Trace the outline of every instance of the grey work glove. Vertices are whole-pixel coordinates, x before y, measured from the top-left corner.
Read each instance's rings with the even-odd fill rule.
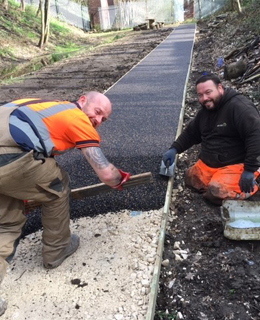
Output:
[[[251,172],[244,170],[241,176],[239,183],[240,188],[242,192],[248,193],[253,192],[255,183],[255,177],[254,172]]]
[[[174,163],[176,154],[177,154],[177,150],[174,148],[169,149],[167,152],[165,152],[162,159],[166,167],[167,167],[167,165],[170,161],[170,166]]]

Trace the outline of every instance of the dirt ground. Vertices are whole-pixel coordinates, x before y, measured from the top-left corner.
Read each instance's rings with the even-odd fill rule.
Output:
[[[27,74],[24,80],[15,81],[15,83],[1,87],[0,103],[25,96],[71,100],[75,100],[87,91],[95,90],[103,92],[109,88],[134,66],[169,35],[173,29],[172,27],[166,28],[167,27],[157,30],[148,30],[129,33],[124,37],[110,44],[99,47],[86,54],[83,53],[79,56],[58,62],[43,69],[40,72]]]
[[[185,319],[190,320],[227,320],[231,319],[242,320],[255,320],[260,319],[260,249],[258,241],[233,241],[224,237],[219,207],[211,205],[203,200],[202,196],[184,186],[183,177],[185,169],[196,161],[198,153],[197,146],[180,156],[174,184],[176,194],[172,203],[165,243],[164,258],[165,263],[161,270],[160,285],[156,310],[155,320]],[[113,44],[104,47],[87,55],[58,63],[45,69],[39,73],[28,75],[24,83],[18,83],[1,87],[1,102],[8,101],[23,96],[74,100],[87,90],[94,90],[105,91],[163,40],[171,32],[173,28],[165,28],[160,30],[137,32]],[[194,116],[198,108],[194,88],[194,81],[205,71],[213,71],[222,76],[223,70],[217,68],[217,60],[219,56],[224,56],[231,51],[236,48],[235,35],[239,35],[238,39],[248,34],[248,30],[243,28],[239,18],[234,14],[229,14],[217,28],[210,28],[205,31],[214,20],[198,23],[197,34],[193,57],[193,63],[189,81],[186,102],[185,123]],[[259,102],[259,82],[255,82],[247,86],[236,88],[255,100],[256,106]],[[225,85],[235,87],[232,83],[224,81]],[[180,256],[175,250],[179,250]]]

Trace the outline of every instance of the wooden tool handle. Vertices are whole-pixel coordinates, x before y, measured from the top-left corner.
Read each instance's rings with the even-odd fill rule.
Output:
[[[81,199],[85,197],[89,197],[103,193],[114,191],[112,192],[122,192],[117,190],[116,190],[103,183],[92,185],[90,186],[73,189],[71,191],[71,198],[74,199]],[[123,188],[124,189],[126,189],[134,187],[143,184],[147,184],[152,182],[153,181],[151,172],[146,172],[148,173],[144,173],[132,176],[130,178],[127,182],[124,183]],[[33,200],[29,200],[25,205],[25,210],[27,211],[32,210],[36,208],[41,206],[41,203],[37,202]]]

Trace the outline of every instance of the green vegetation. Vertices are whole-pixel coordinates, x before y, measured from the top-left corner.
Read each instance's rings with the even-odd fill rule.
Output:
[[[38,47],[41,31],[41,18],[40,13],[37,17],[37,7],[26,5],[25,12],[20,11],[20,4],[13,0],[9,0],[9,7],[7,11],[3,9],[1,2],[0,5],[0,41],[1,45],[0,52],[0,80],[8,81],[7,80],[23,74],[23,70],[29,71],[37,70],[47,64],[53,63],[77,54],[83,55],[103,44],[107,44],[112,43],[126,36],[133,30],[129,30],[118,31],[89,33],[68,24],[57,19],[51,18],[50,25],[50,33],[48,45],[42,49]],[[44,59],[44,63],[40,62]]]
[[[258,101],[260,102],[260,85],[259,83],[257,90],[258,88],[258,90],[252,93],[252,96],[253,100]]]
[[[11,49],[5,48],[0,48],[0,56],[5,57],[3,58],[7,58],[9,57],[14,58],[14,55]]]
[[[172,313],[160,311],[158,311],[157,310],[156,315],[160,320],[175,320],[177,316],[177,312]]]
[[[70,32],[69,26],[68,28],[64,23],[63,23],[59,21],[55,20],[54,20],[50,22],[50,26],[51,32],[55,33],[59,33],[65,35],[69,34]]]
[[[36,37],[35,33],[34,33],[30,31],[27,33],[27,37],[31,39],[36,39]]]
[[[259,17],[260,13],[260,6],[258,0],[256,1],[251,1],[251,3],[248,3],[246,7],[246,11],[243,19],[246,26],[256,34],[259,34],[260,30],[260,21]]]
[[[236,293],[236,290],[234,289],[230,289],[229,291],[229,295],[232,296]]]

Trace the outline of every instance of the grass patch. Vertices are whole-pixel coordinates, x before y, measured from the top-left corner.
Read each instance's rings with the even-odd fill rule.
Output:
[[[14,55],[11,49],[9,48],[0,48],[0,57],[7,58],[14,58]]]
[[[1,22],[2,22],[4,27],[11,30],[12,28],[12,24],[13,26],[12,22],[13,21],[11,21],[4,19],[3,15],[2,17],[0,17]]]
[[[51,62],[54,63],[66,58],[70,57],[72,54],[73,53],[66,52],[64,53],[53,53],[51,56]]]
[[[28,35],[27,34],[25,30],[23,30],[25,29],[17,25],[14,25],[13,28],[13,30],[16,34],[22,36],[20,35],[24,36]]]
[[[27,37],[30,39],[35,39],[39,36],[36,36],[36,34],[30,31],[27,33]]]
[[[51,32],[56,33],[64,35],[63,36],[68,34],[70,33],[70,29],[63,24],[65,23],[60,22],[57,20],[52,20],[50,23],[50,28]]]
[[[50,56],[52,57],[51,59],[52,63],[57,62],[65,58],[67,58],[77,53],[78,51],[83,50],[83,47],[78,45],[74,43],[69,43],[71,42],[67,43],[63,46],[58,46],[55,48],[55,52]]]
[[[115,41],[125,37],[127,35],[123,33],[124,34],[117,34],[113,39],[113,41]]]
[[[69,42],[65,44],[63,45],[65,46],[56,46],[55,51],[55,53],[74,52],[73,51],[81,50],[79,49],[83,47],[84,46],[80,46],[74,43]]]

